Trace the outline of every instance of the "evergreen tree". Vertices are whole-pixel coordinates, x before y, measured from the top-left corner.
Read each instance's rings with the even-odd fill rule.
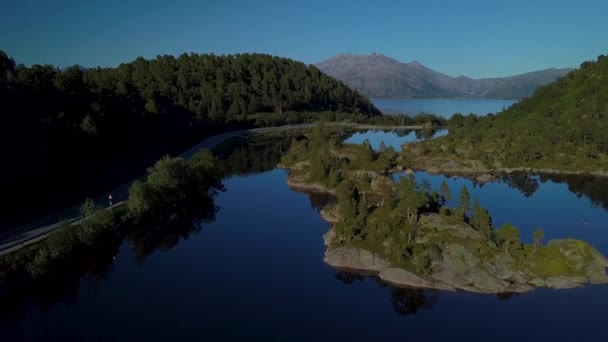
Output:
[[[500,229],[496,231],[498,242],[505,246],[505,253],[509,253],[510,246],[520,244],[519,234],[518,229],[509,223],[504,223]]]
[[[450,190],[445,180],[446,179],[444,179],[441,184],[440,191],[442,201],[442,205],[445,205],[446,202],[452,200],[452,195]]]
[[[458,208],[462,211],[463,215],[467,215],[466,214],[470,208],[470,195],[466,186],[465,184],[461,189],[459,200],[459,204]]]
[[[541,242],[544,237],[544,233],[542,229],[538,228],[533,232],[533,236],[535,243],[534,251],[536,251],[538,247],[542,246],[541,245]]]

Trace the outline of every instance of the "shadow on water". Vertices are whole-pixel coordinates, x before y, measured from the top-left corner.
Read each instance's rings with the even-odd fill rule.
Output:
[[[213,222],[219,209],[215,204],[213,196],[202,194],[192,201],[195,205],[178,208],[168,208],[154,218],[166,217],[169,219],[125,224],[117,233],[97,241],[90,247],[76,249],[67,261],[54,264],[43,277],[31,278],[24,270],[4,282],[0,287],[0,339],[2,339],[3,332],[18,323],[28,311],[37,310],[46,311],[61,302],[69,305],[75,303],[80,287],[84,283],[93,288],[97,287],[113,273],[115,260],[124,241],[128,241],[137,258],[136,263],[141,264],[146,257],[157,251],[166,251],[172,249],[181,241],[187,239],[201,230],[205,223]]]
[[[113,271],[115,257],[118,253],[122,238],[115,238],[101,243],[74,258],[70,264],[57,267],[46,277],[32,280],[24,277],[14,279],[0,287],[0,337],[2,331],[7,328],[16,325],[28,311],[33,310],[46,311],[59,302],[69,305],[75,302],[81,283],[85,282],[95,288],[111,275]]]
[[[127,241],[134,252],[137,264],[142,264],[145,259],[156,251],[169,251],[181,242],[200,232],[204,225],[213,222],[220,209],[214,202],[214,197],[203,194],[184,206],[163,208],[153,218],[143,222],[131,223],[122,231],[129,231],[127,235],[117,234],[96,243],[94,247],[79,251],[67,262],[55,265],[46,276],[33,279],[24,273],[8,280],[0,286],[0,339],[4,331],[18,324],[27,312],[34,310],[47,311],[58,303],[73,304],[78,296],[79,287],[84,283],[93,288],[99,285],[112,274],[116,257],[122,244]],[[237,140],[228,150],[219,153],[220,164],[225,175],[230,176],[264,172],[274,169],[289,146],[293,136],[271,138],[261,136]],[[326,205],[332,199],[316,197],[313,201],[320,207]]]
[[[608,177],[601,177],[590,175],[567,175],[545,174],[540,176],[541,182],[551,181],[555,183],[565,183],[570,191],[575,194],[580,198],[583,197],[589,199],[594,206],[598,206],[608,210]]]
[[[552,182],[558,184],[565,184],[570,192],[574,193],[579,198],[588,198],[594,206],[598,206],[608,210],[608,177],[603,177],[591,175],[546,174],[535,174],[519,172],[508,174],[503,174],[498,177],[498,181],[505,183],[511,188],[516,189],[527,198],[533,195],[539,188],[541,183]],[[474,181],[474,184],[484,185],[478,183]]]
[[[375,279],[379,286],[388,288],[390,291],[390,302],[396,313],[402,316],[414,315],[420,311],[431,309],[437,302],[441,291],[415,288],[405,288],[392,286],[384,283],[376,276],[360,274],[353,272],[342,270],[336,270],[334,278],[345,285],[351,285],[357,282],[363,282],[368,277]]]
[[[273,170],[280,161],[284,153],[289,149],[292,138],[299,139],[303,138],[299,136],[267,137],[263,135],[259,136],[252,136],[247,139],[243,138],[236,138],[233,146],[230,146],[225,150],[218,153],[221,163],[225,175],[230,176],[252,174]]]

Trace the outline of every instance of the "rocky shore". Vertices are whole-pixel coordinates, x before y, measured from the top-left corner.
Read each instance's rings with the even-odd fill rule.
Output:
[[[556,289],[568,289],[590,284],[608,284],[608,260],[594,248],[583,241],[571,239],[552,240],[545,246],[514,246],[511,251],[498,246],[496,242],[464,221],[449,220],[437,213],[424,213],[417,221],[417,232],[411,241],[397,243],[390,237],[379,240],[354,240],[339,234],[333,226],[323,238],[327,248],[323,261],[336,268],[376,275],[385,282],[396,286],[480,293],[524,293],[540,287]],[[298,191],[335,194],[335,190],[321,184],[307,182],[306,162],[299,162],[290,167],[282,166],[291,171],[287,182],[290,187]],[[353,179],[365,177],[369,188],[365,193],[369,198],[387,188],[383,182],[393,182],[389,177],[374,171],[350,170],[346,177]],[[321,209],[321,216],[328,222],[335,225],[343,222],[338,210],[340,203]],[[395,168],[393,172],[412,172],[402,168]],[[410,250],[410,255],[404,258],[403,254],[406,249]]]
[[[328,248],[324,257],[324,261],[333,267],[368,274],[372,273],[377,275],[380,279],[390,284],[398,286],[454,291],[459,290],[478,293],[499,293],[512,292],[521,293],[530,291],[538,287],[545,287],[555,289],[567,289],[579,287],[588,284],[608,284],[608,278],[605,273],[608,263],[599,253],[592,255],[584,255],[592,258],[579,266],[586,268],[586,276],[553,276],[544,278],[529,271],[522,271],[515,268],[508,262],[498,262],[491,264],[477,258],[471,253],[460,247],[458,252],[450,251],[443,253],[443,260],[438,267],[438,271],[428,275],[418,275],[402,268],[396,267],[380,256],[361,248],[348,247]],[[568,260],[574,263],[581,262],[582,258],[581,254],[571,247],[575,240],[555,240],[551,243],[562,245],[564,253],[569,253]]]

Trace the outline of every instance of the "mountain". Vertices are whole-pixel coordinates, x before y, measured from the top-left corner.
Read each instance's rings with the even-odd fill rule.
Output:
[[[320,70],[344,82],[348,85],[371,97],[392,98],[435,98],[440,97],[455,98],[459,97],[470,98],[496,98],[500,99],[521,98],[531,95],[538,86],[547,84],[564,75],[573,69],[558,69],[552,68],[509,77],[499,78],[475,79],[463,76],[453,77],[431,69],[416,61],[404,63],[383,55],[374,53],[369,55],[339,54],[325,61],[315,64]]]

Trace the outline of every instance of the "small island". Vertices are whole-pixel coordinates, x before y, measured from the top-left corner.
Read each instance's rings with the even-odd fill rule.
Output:
[[[608,260],[592,246],[583,241],[571,239],[552,240],[543,245],[544,233],[538,228],[533,235],[535,244],[521,244],[517,228],[508,223],[499,228],[493,227],[490,213],[475,200],[473,204],[466,186],[461,189],[457,201],[452,201],[452,193],[445,183],[434,191],[427,182],[417,183],[412,174],[404,174],[395,181],[392,175],[403,170],[404,159],[391,147],[381,146],[379,151],[374,151],[366,141],[361,145],[343,144],[340,136],[331,133],[325,125],[321,124],[314,128],[311,135],[294,140],[278,166],[290,170],[288,185],[297,190],[332,194],[336,199],[321,211],[322,218],[334,225],[324,237],[327,248],[324,260],[335,268],[375,273],[385,282],[399,286],[485,293],[525,292],[541,287],[560,289],[579,287],[585,284],[608,284],[606,272]],[[454,207],[449,207],[446,203],[459,203]]]

